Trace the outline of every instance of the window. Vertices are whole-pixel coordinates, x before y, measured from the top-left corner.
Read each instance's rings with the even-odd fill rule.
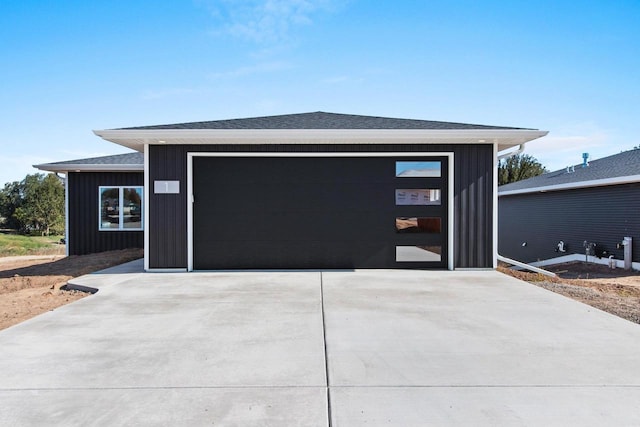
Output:
[[[133,231],[138,231],[143,229],[142,212],[143,187],[99,187],[99,230],[104,231],[116,230]]]
[[[409,205],[441,205],[440,194],[440,189],[395,189],[395,195],[396,205],[400,206]]]
[[[441,246],[396,246],[396,262],[441,262]]]
[[[396,177],[441,177],[441,162],[437,161],[396,161]]]
[[[396,217],[396,233],[441,233],[441,217]]]

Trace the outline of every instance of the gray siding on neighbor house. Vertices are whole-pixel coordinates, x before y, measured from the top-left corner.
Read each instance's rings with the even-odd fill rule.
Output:
[[[454,268],[491,268],[493,260],[492,223],[493,209],[493,146],[489,144],[476,145],[390,144],[371,145],[354,144],[298,145],[291,144],[239,145],[192,145],[172,146],[154,145],[149,147],[149,167],[150,193],[155,180],[180,180],[180,194],[148,194],[150,205],[149,218],[149,268],[187,268],[187,221],[186,214],[187,152],[193,152],[344,152],[364,153],[371,152],[454,152]]]
[[[98,219],[99,215],[99,186],[142,186],[144,181],[142,172],[69,172],[67,176],[69,193],[73,197],[69,200],[68,221],[69,227],[67,244],[70,255],[79,255],[130,248],[142,248],[144,241],[143,231],[99,231]]]
[[[633,237],[633,262],[640,262],[640,183],[630,184],[507,196],[500,196],[499,201],[499,253],[504,256],[525,262],[534,262],[573,253],[584,254],[585,250],[583,244],[585,240],[596,243],[596,252],[607,251],[618,259],[623,259],[623,249],[616,249],[616,244],[626,236]],[[560,239],[565,242],[566,254],[554,252]]]

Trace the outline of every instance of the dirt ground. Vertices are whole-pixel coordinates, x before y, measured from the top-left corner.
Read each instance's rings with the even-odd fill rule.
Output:
[[[640,324],[640,272],[621,269],[611,269],[607,266],[581,262],[573,262],[546,267],[546,269],[557,274],[558,278],[552,278],[541,274],[510,270],[504,267],[498,267],[500,271],[552,291],[587,304],[633,322]]]
[[[14,257],[0,258],[0,330],[16,324],[40,314],[84,297],[91,294],[75,291],[64,291],[59,288],[64,285],[72,278],[87,274],[143,257],[143,249],[128,249],[81,256],[70,256],[56,255],[40,257]]]

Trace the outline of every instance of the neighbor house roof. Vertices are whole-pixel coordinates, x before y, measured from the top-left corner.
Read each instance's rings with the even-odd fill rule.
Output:
[[[248,118],[134,127],[106,130],[95,130],[94,133],[104,139],[138,151],[143,151],[145,145],[164,144],[202,144],[206,145],[227,144],[338,144],[342,143],[357,144],[473,144],[496,143],[499,151],[522,144],[547,134],[547,132],[533,129],[410,119],[391,118],[321,112],[306,113]]]
[[[547,173],[528,179],[504,185],[499,187],[499,196],[504,196],[537,192],[565,190],[579,188],[640,182],[640,149],[635,149],[592,161],[585,167],[580,164],[556,171]]]
[[[92,171],[142,171],[144,168],[144,157],[142,153],[136,152],[122,154],[73,160],[50,163],[45,164],[33,165],[37,169],[54,172],[66,172],[81,171],[85,172]]]

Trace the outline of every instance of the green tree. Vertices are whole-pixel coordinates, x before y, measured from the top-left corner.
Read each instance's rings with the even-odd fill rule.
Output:
[[[53,174],[36,174],[27,175],[23,181],[6,184],[4,189],[0,193],[0,211],[5,219],[5,226],[24,232],[40,231],[42,235],[48,235],[52,232],[61,233],[64,228],[64,188],[59,178]]]
[[[22,204],[22,195],[21,184],[18,180],[10,183],[6,183],[4,187],[0,192],[0,221],[2,227],[16,230],[20,230],[23,226],[15,216],[15,212]]]
[[[520,154],[501,160],[499,164],[498,175],[498,179],[499,185],[502,185],[526,179],[540,175],[548,171],[538,160],[531,156],[526,154]]]

